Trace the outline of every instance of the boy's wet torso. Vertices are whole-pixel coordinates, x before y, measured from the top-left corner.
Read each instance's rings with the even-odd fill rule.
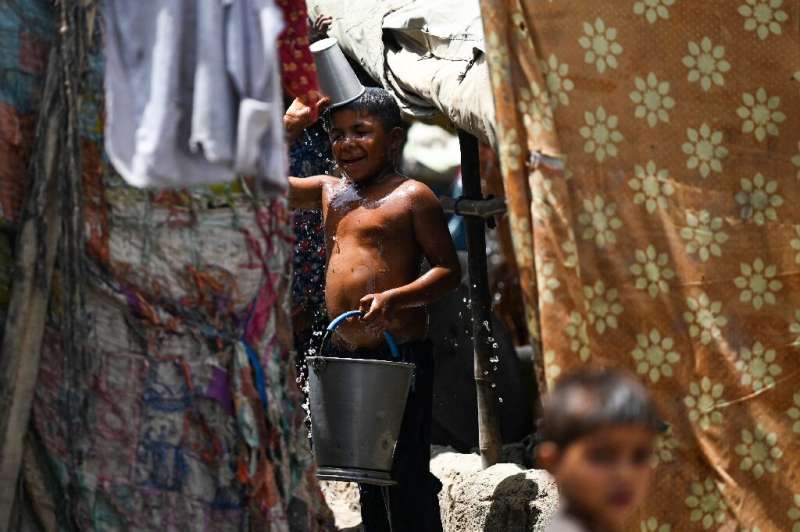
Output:
[[[365,295],[382,292],[414,281],[419,275],[422,251],[414,236],[412,211],[415,187],[421,186],[414,181],[391,173],[360,187],[349,181],[332,179],[323,186],[322,202],[328,260],[326,279],[326,303],[330,317],[358,308],[360,299]],[[426,309],[421,307],[398,310],[390,322],[389,330],[400,343],[424,338],[426,331]],[[383,342],[382,334],[367,329],[359,320],[351,320],[338,329],[339,339],[355,347],[374,347]]]

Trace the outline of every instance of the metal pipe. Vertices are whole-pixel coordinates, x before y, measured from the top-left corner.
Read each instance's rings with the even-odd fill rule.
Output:
[[[472,322],[472,332],[474,347],[474,377],[476,386],[479,435],[479,445],[482,461],[482,467],[486,468],[499,462],[502,444],[497,411],[497,399],[491,385],[491,362],[492,348],[489,339],[492,335],[491,299],[488,282],[488,270],[486,253],[485,222],[480,217],[466,216],[464,220],[466,230],[470,307]],[[464,200],[480,201],[484,199],[481,190],[478,142],[474,136],[460,129],[458,133],[461,152],[461,168]]]

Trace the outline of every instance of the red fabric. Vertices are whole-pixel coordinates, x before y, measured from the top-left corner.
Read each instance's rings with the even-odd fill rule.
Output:
[[[100,150],[100,145],[86,139],[81,140],[82,152],[84,203],[84,212],[87,235],[87,251],[103,264],[108,264],[110,260],[109,237],[109,214],[105,194],[103,167]]]
[[[19,115],[12,105],[0,103],[0,184],[0,219],[12,223],[17,222],[21,207],[24,189],[26,167],[26,163],[33,140],[35,124],[35,117],[31,115]]]
[[[308,102],[316,101],[319,96],[311,93],[319,90],[315,65],[313,57],[309,49],[309,31],[308,14],[305,0],[276,0],[276,4],[282,10],[286,27],[279,37],[279,52],[281,63],[282,84],[292,96],[300,98]]]

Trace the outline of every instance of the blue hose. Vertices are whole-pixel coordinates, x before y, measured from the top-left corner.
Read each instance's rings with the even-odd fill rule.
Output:
[[[347,319],[356,316],[362,317],[363,313],[358,310],[351,310],[343,313],[330,322],[326,329],[326,336],[333,332],[337,328]],[[384,332],[384,337],[391,353],[392,357],[398,361],[400,358],[400,353],[396,343],[392,335],[387,331]]]

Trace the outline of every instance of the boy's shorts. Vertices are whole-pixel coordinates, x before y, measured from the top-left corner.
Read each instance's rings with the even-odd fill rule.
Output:
[[[432,415],[433,378],[433,351],[431,341],[425,340],[398,345],[402,361],[414,363],[416,367],[413,387],[409,394],[397,445],[395,449],[392,477],[398,484],[388,489],[391,509],[392,528],[393,532],[441,532],[442,528],[437,494],[443,485],[429,471]],[[361,513],[365,532],[388,532],[390,528],[381,487],[372,485],[360,484]],[[342,350],[332,346],[328,356],[389,360],[393,360],[387,346],[374,349]]]

